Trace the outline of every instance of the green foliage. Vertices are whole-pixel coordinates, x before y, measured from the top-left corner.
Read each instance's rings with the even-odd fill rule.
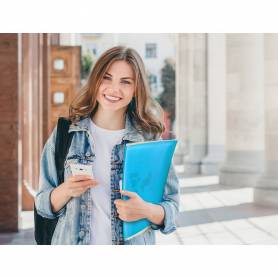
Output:
[[[87,53],[86,54],[82,56],[81,61],[81,78],[83,79],[87,79],[88,76],[90,72],[93,65],[93,59],[89,52]]]
[[[173,122],[175,118],[175,66],[173,61],[169,59],[164,60],[164,65],[161,71],[161,80],[163,88],[163,92],[159,95],[158,100],[163,109],[171,114],[171,122]]]

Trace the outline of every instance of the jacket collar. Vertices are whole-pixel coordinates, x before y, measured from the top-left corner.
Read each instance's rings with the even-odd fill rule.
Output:
[[[144,136],[136,129],[132,123],[128,114],[126,114],[125,125],[125,134],[124,132],[123,140],[134,142],[140,142],[144,141]],[[73,123],[70,125],[68,133],[69,132],[85,131],[89,132],[90,122],[91,120],[89,116],[85,118],[80,120],[79,122]]]

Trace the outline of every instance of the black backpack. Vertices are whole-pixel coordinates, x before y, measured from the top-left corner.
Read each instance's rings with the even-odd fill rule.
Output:
[[[55,163],[57,171],[58,179],[58,183],[59,185],[64,182],[64,162],[70,146],[71,144],[73,133],[68,133],[69,127],[71,122],[65,118],[60,117],[58,121],[57,128],[57,132],[55,146]],[[58,221],[58,217],[54,219],[50,219],[40,216],[37,212],[36,208],[34,203],[34,231],[35,239],[38,245],[50,245],[51,241],[56,225]]]

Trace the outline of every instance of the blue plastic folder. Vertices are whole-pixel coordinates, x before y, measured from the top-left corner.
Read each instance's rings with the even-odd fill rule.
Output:
[[[175,148],[178,140],[161,140],[159,141],[149,141],[141,143],[127,143],[124,152],[124,164],[122,185],[122,189],[128,191],[135,192],[144,200],[151,203],[158,204],[162,201],[168,174]],[[123,222],[123,235],[125,240],[128,240],[140,234],[150,228],[151,224],[147,219],[139,219],[141,220],[130,222]],[[122,196],[122,199],[126,200],[130,197]]]

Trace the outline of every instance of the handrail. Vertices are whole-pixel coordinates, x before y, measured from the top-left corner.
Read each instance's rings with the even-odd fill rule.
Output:
[[[23,182],[23,184],[32,197],[35,197],[36,193],[36,191],[31,187],[33,186],[30,186],[28,182],[24,179]]]

